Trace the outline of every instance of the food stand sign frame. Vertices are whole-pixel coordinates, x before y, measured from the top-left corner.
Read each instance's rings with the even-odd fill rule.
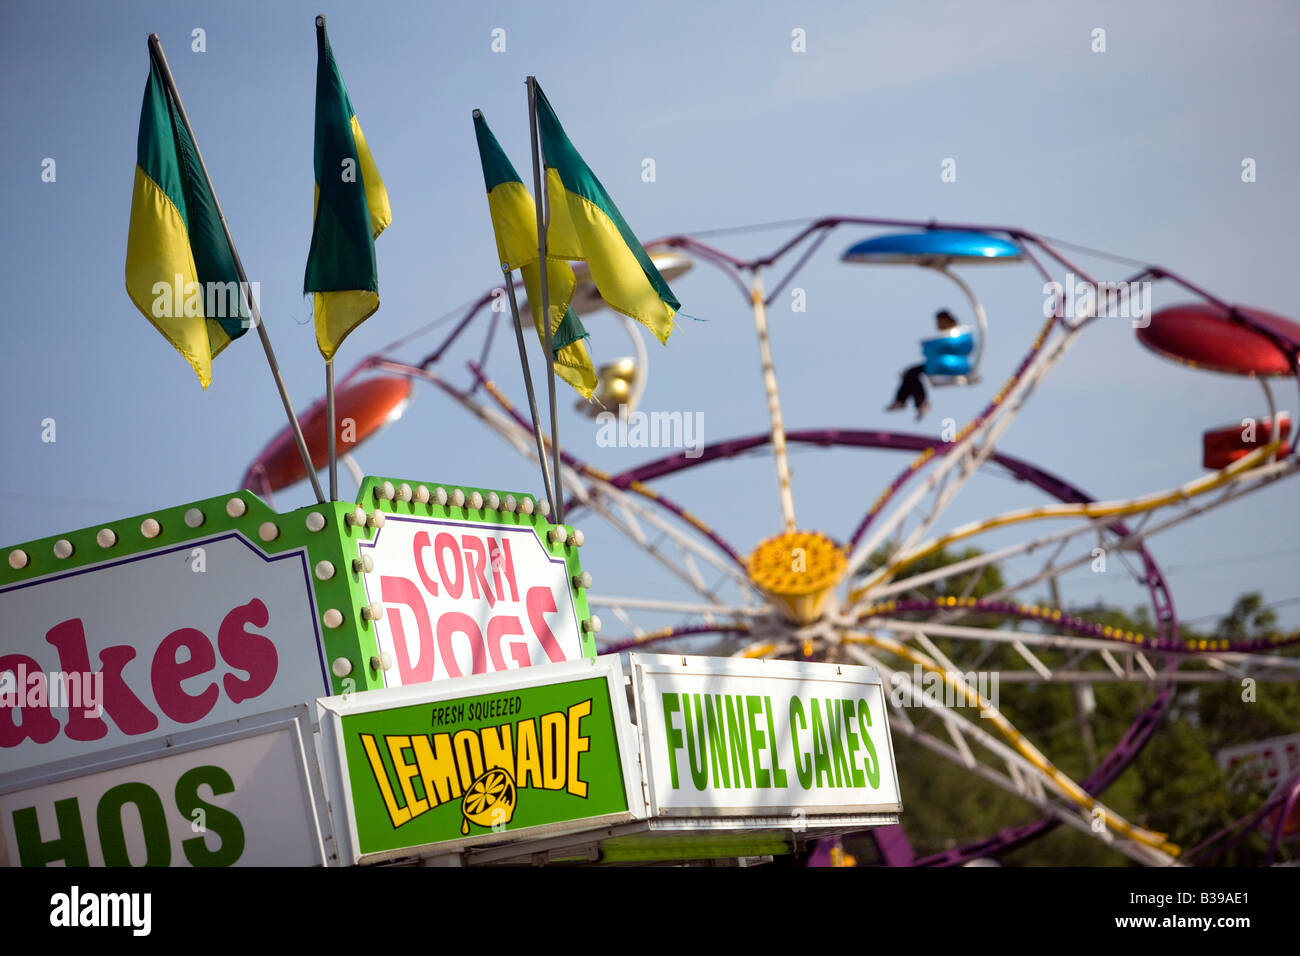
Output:
[[[340,518],[328,505],[278,515],[249,491],[163,509],[3,549],[0,575],[0,775],[80,756],[94,760],[102,751],[308,702],[331,690],[330,655],[356,658],[363,631],[322,622],[323,609],[352,604],[339,535],[326,530]]]
[[[617,658],[607,656],[317,700],[321,748],[342,862],[368,863],[400,858],[452,855],[465,848],[572,832],[644,818],[645,806],[635,733],[629,719],[624,675]]]
[[[861,815],[865,826],[897,822],[889,817],[902,810],[884,689],[876,668],[857,665],[645,654],[631,654],[633,685],[651,818],[680,817],[697,819],[747,817],[763,828],[783,820],[788,827],[799,831],[821,817]]]
[[[25,847],[30,865],[53,863],[103,865],[107,855],[120,865],[289,866],[337,865],[333,836],[308,705],[296,706],[53,763],[0,776],[0,864],[21,866]]]
[[[362,574],[365,603],[384,612],[373,617],[378,650],[388,661],[379,686],[397,687],[597,656],[579,557],[581,537],[570,527],[555,525],[539,512],[541,504],[531,496],[462,485],[441,485],[372,477],[363,481],[357,501],[382,513],[384,519],[369,539],[357,543],[359,557],[369,569]]]

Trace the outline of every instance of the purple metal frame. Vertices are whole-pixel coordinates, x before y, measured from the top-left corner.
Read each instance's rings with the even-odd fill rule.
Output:
[[[1300,801],[1300,773],[1289,780],[1281,789],[1280,794],[1284,796],[1278,815],[1265,864],[1267,866],[1271,865],[1278,849],[1285,825],[1293,810]]]
[[[919,452],[951,446],[948,442],[922,434],[850,429],[791,430],[787,435],[787,442],[825,447],[842,446]],[[734,457],[771,441],[769,433],[758,434],[714,443],[697,450],[697,457],[688,458],[684,452],[654,460],[608,478],[608,482],[616,487],[625,488],[715,460]],[[1064,503],[1086,503],[1094,500],[1091,496],[1060,478],[1021,459],[995,451],[990,458],[1017,478],[1031,483]],[[1172,601],[1158,566],[1143,546],[1144,582],[1151,587],[1159,637],[1176,638],[1177,629]],[[1123,538],[1130,533],[1121,520],[1107,526]]]
[[[1295,808],[1300,802],[1300,773],[1285,782],[1257,809],[1221,829],[1186,853],[1183,858],[1189,859],[1200,854],[1231,831],[1243,827],[1212,855],[1197,865],[1209,865],[1220,858],[1249,834],[1266,824],[1269,814],[1276,808],[1278,812],[1264,865],[1271,866],[1278,850],[1286,822]]]
[[[668,629],[670,633],[656,632],[642,637],[625,639],[601,648],[601,653],[606,654],[620,653],[642,647],[659,641],[700,635],[710,633],[722,634],[733,633],[749,633],[749,626],[719,624],[717,625],[694,625]]]
[[[1036,246],[1050,258],[1085,281],[1094,282],[1092,276],[1057,250],[1043,237],[1021,227],[860,216],[827,216],[816,220],[768,255],[749,260],[742,259],[687,235],[668,236],[646,243],[647,248],[663,247],[684,249],[720,268],[732,278],[743,297],[748,301],[752,292],[739,278],[739,273],[773,266],[812,235],[822,234],[775,285],[767,300],[769,304],[811,257],[827,232],[841,226],[869,226],[983,232],[1004,235],[1018,242],[1027,260],[1043,278],[1050,279],[1050,275],[1028,246]],[[1236,320],[1269,337],[1300,366],[1300,342],[1281,337],[1272,331],[1259,326],[1227,303],[1173,271],[1151,264],[1142,275],[1157,279],[1166,279],[1202,299],[1224,309]],[[434,352],[420,363],[424,369],[437,362],[464,330],[476,312],[492,299],[490,291],[470,306],[462,320]]]

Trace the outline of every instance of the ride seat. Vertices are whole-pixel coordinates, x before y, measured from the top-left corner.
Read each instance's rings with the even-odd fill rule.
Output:
[[[972,368],[971,355],[974,349],[974,332],[970,326],[959,326],[931,338],[923,340],[921,344],[925,363],[924,373],[932,386],[939,386],[956,384],[965,385],[978,382],[979,378]]]
[[[1239,422],[1208,430],[1203,435],[1203,466],[1208,469],[1219,470],[1226,467],[1273,440],[1273,422],[1268,416],[1257,420],[1255,442],[1247,442],[1243,436],[1244,426]],[[1291,433],[1291,416],[1284,410],[1278,414],[1278,438],[1283,442],[1276,455],[1276,460],[1282,460],[1290,453],[1292,446],[1286,440]]]

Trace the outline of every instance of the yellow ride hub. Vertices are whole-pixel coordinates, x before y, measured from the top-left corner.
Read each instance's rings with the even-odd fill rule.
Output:
[[[841,579],[847,566],[846,556],[830,538],[818,532],[797,532],[786,532],[761,542],[749,557],[747,567],[750,579],[771,600],[786,619],[796,624],[809,624],[819,617],[833,590]]]

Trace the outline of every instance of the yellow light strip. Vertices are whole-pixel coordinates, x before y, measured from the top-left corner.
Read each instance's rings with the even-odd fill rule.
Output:
[[[1074,615],[1066,615],[1062,610],[1045,606],[1020,604],[1015,606],[1019,613],[1029,618],[1049,622],[1060,622],[1063,616],[1084,620]],[[1000,615],[1006,612],[980,608],[980,599],[972,597],[945,596],[934,598],[935,606],[943,608],[971,608],[977,613]],[[1158,640],[1139,632],[1103,625],[1100,637],[1107,640],[1137,644],[1144,644]],[[1228,652],[1233,650],[1231,639],[1188,639],[1182,642],[1191,650],[1214,652]],[[1248,640],[1244,643],[1263,649],[1267,645],[1277,646],[1300,643],[1300,630],[1287,634],[1274,634],[1267,637]],[[857,615],[858,622],[898,611],[899,601],[889,600],[869,605]],[[1099,639],[1094,635],[1084,635],[1091,639]],[[912,613],[925,609],[912,609]]]
[[[1018,604],[1016,609],[1027,617],[1057,623],[1064,615],[1060,609],[1037,605]],[[979,608],[979,598],[947,596],[934,599],[937,606],[950,608],[969,607],[981,613],[997,615],[1004,613]],[[1142,632],[1128,631],[1106,625],[1102,629],[1102,638],[1141,645],[1149,639]],[[899,602],[891,600],[870,605],[858,616],[858,621],[897,611]],[[1220,641],[1200,641],[1202,650],[1217,650],[1220,643],[1223,650],[1228,650],[1229,640]],[[1186,643],[1188,647],[1195,648],[1198,642],[1189,639]]]

